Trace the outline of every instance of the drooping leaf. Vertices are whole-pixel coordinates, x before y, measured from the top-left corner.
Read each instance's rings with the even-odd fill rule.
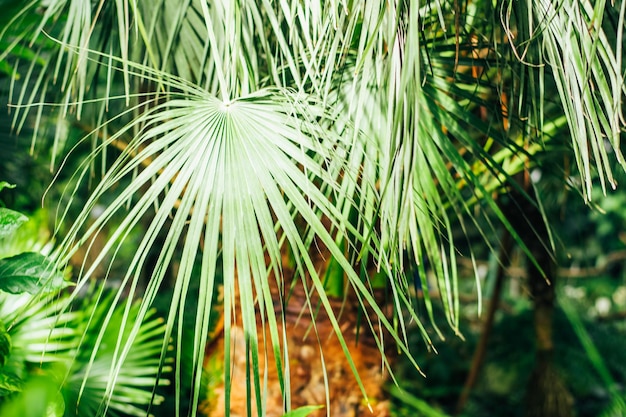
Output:
[[[37,293],[41,291],[48,292],[65,288],[70,284],[64,278],[63,274],[55,268],[53,264],[44,256],[38,253],[32,252],[26,252],[8,258],[0,259],[0,290],[15,294],[26,292],[33,294]]]
[[[9,236],[19,228],[22,224],[28,220],[28,217],[16,211],[6,208],[0,208],[0,238]],[[2,188],[2,184],[0,184],[0,189]]]
[[[13,184],[11,184],[5,181],[0,181],[0,191],[5,188],[15,188],[15,185]]]

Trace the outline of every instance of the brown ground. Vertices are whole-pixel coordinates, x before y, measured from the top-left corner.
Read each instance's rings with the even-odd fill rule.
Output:
[[[381,356],[370,334],[364,330],[367,324],[362,325],[358,342],[356,336],[357,310],[352,303],[345,304],[339,321],[345,339],[368,396],[371,411],[357,384],[336,336],[325,314],[321,311],[316,320],[320,343],[311,327],[311,317],[307,310],[300,315],[304,303],[300,302],[297,291],[288,304],[286,333],[289,347],[292,409],[307,405],[326,405],[326,393],[320,347],[321,343],[329,388],[330,410],[321,409],[310,416],[328,415],[335,417],[360,416],[389,416],[388,403],[384,398],[382,386],[385,381],[385,374],[382,370]],[[232,363],[231,416],[236,417],[247,417],[245,343],[241,326],[233,326],[231,335]],[[268,392],[265,415],[269,417],[284,415],[282,398],[272,354],[270,350],[268,368]],[[213,387],[208,399],[200,408],[208,416],[224,416],[225,392],[223,383]],[[213,359],[211,363],[223,364],[223,340],[219,340],[207,353],[207,359]],[[338,315],[342,303],[337,300],[332,308]],[[264,364],[262,360],[259,367],[262,381]],[[252,416],[256,416],[256,408],[253,404]],[[259,341],[263,339],[259,333]],[[282,329],[279,325],[279,334]]]

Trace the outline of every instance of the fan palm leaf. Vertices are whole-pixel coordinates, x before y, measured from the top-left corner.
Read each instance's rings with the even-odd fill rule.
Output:
[[[378,311],[388,330],[393,331],[361,279],[347,260],[321,219],[327,219],[335,231],[344,235],[349,231],[358,238],[358,231],[348,223],[322,190],[338,194],[341,190],[336,179],[325,167],[331,159],[337,167],[337,154],[346,154],[347,143],[339,136],[322,129],[318,121],[311,117],[312,109],[317,117],[325,117],[325,107],[288,90],[267,90],[226,103],[198,89],[187,88],[184,98],[170,100],[136,122],[143,124],[143,133],[127,145],[126,152],[110,169],[87,203],[87,207],[93,207],[100,197],[139,167],[145,167],[130,180],[128,188],[115,199],[84,234],[78,225],[68,233],[68,241],[77,240],[78,245],[89,241],[116,212],[123,209],[136,190],[147,187],[145,194],[132,202],[132,208],[96,261],[101,261],[157,203],[158,208],[138,248],[122,287],[128,286],[131,297],[136,290],[139,271],[158,232],[171,215],[172,220],[156,271],[144,293],[144,306],[150,305],[161,288],[166,266],[171,261],[176,245],[182,245],[182,256],[174,290],[166,340],[172,335],[175,319],[184,309],[193,274],[195,258],[201,256],[199,306],[196,317],[196,351],[202,352],[217,275],[224,275],[225,338],[229,341],[231,324],[238,308],[253,362],[258,363],[257,316],[269,325],[271,348],[281,369],[282,343],[278,332],[269,280],[274,279],[283,297],[289,287],[281,273],[281,251],[287,243],[297,263],[297,271],[302,278],[309,277],[332,321],[339,338],[341,333],[324,292],[323,285],[309,253],[314,237],[324,244],[347,272],[350,282],[368,305]],[[258,368],[255,368],[257,398],[261,398]],[[309,229],[303,236],[299,221],[307,224]],[[199,379],[202,362],[198,361],[195,368]],[[183,322],[178,321],[178,335],[182,336]],[[83,276],[88,279],[94,269],[93,265]],[[396,337],[401,347],[407,349],[403,342]],[[344,351],[349,359],[349,352],[344,343]],[[344,168],[345,176],[354,175]]]
[[[66,403],[73,404],[76,415],[121,415],[144,416],[164,401],[164,396],[155,393],[155,386],[169,384],[166,378],[159,379],[155,376],[169,373],[171,369],[170,364],[162,362],[160,355],[163,335],[165,327],[162,319],[155,316],[155,311],[151,310],[145,315],[136,336],[131,340],[128,333],[122,335],[121,342],[127,345],[128,353],[124,359],[123,366],[116,376],[116,381],[110,382],[110,369],[115,363],[115,353],[119,335],[115,329],[120,328],[122,321],[136,316],[140,308],[140,304],[136,302],[130,308],[130,313],[122,308],[116,308],[110,317],[104,338],[100,339],[100,331],[107,315],[112,297],[108,296],[93,305],[97,297],[90,297],[84,302],[80,324],[88,326],[84,329],[77,329],[81,332],[75,340],[75,352],[72,356],[71,366],[62,387]],[[94,345],[101,341],[96,350]]]

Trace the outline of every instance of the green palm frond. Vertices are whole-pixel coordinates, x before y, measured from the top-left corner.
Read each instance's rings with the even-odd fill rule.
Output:
[[[106,297],[94,305],[95,298],[88,298],[84,304],[82,322],[87,324],[77,341],[78,346],[62,389],[67,404],[72,404],[77,415],[120,415],[145,416],[152,408],[161,404],[164,400],[163,396],[154,392],[156,385],[167,385],[169,381],[159,376],[168,374],[171,370],[170,364],[161,362],[162,339],[165,327],[162,319],[155,316],[155,311],[151,310],[145,315],[135,338],[131,340],[128,333],[120,335],[117,330],[122,328],[124,320],[132,320],[138,314],[140,307],[139,303],[134,303],[127,312],[122,308],[115,309],[108,321],[108,325],[104,326],[112,298]],[[120,342],[128,348],[128,353],[115,380],[110,380],[111,367],[115,364],[116,347]],[[91,309],[95,309],[92,314],[86,314]],[[105,333],[100,340],[100,330]]]
[[[124,153],[111,168],[87,203],[89,208],[121,181],[130,178],[128,188],[117,197],[85,233],[80,232],[81,221],[69,232],[68,242],[76,240],[79,245],[89,241],[116,212],[124,208],[131,198],[133,207],[96,260],[100,262],[122,242],[124,236],[158,205],[120,289],[128,287],[131,297],[136,291],[138,276],[157,233],[171,216],[171,225],[154,274],[145,291],[144,309],[151,304],[159,291],[168,264],[172,262],[175,248],[181,244],[182,250],[168,325],[167,337],[173,333],[175,319],[184,309],[193,274],[194,259],[201,257],[199,307],[195,318],[196,352],[203,352],[212,300],[218,274],[223,276],[224,288],[225,340],[229,340],[230,327],[236,310],[240,311],[253,362],[258,361],[259,342],[256,338],[257,316],[268,323],[272,344],[264,347],[272,350],[281,369],[282,343],[274,313],[270,281],[274,281],[282,295],[287,289],[281,269],[281,249],[288,245],[297,265],[297,272],[302,278],[309,277],[331,319],[338,337],[343,340],[336,319],[324,294],[323,285],[309,252],[315,238],[324,244],[348,275],[349,280],[366,303],[380,315],[389,331],[395,334],[356,271],[351,266],[322,220],[326,219],[337,234],[345,235],[349,232],[366,243],[322,190],[340,196],[341,189],[332,171],[325,170],[331,160],[336,168],[338,155],[345,154],[349,144],[341,137],[323,129],[316,119],[327,117],[324,107],[313,99],[287,90],[265,90],[244,98],[225,103],[200,90],[187,87],[183,97],[166,102],[136,121],[143,126],[143,133],[130,142]],[[257,398],[261,398],[258,368],[255,368]],[[145,187],[146,193],[133,200],[134,191]],[[196,371],[199,379],[202,362],[197,356]],[[94,269],[93,264],[83,276],[86,280]],[[122,363],[111,371],[113,381]],[[307,224],[308,230],[303,233],[299,223]],[[344,176],[356,176],[343,167]],[[144,167],[138,175],[132,175],[138,167]],[[349,352],[344,342],[343,347],[348,359]],[[179,337],[184,323],[179,321]],[[403,342],[397,339],[402,349],[407,349]],[[120,359],[128,353],[120,349]]]
[[[0,315],[2,322],[6,323],[7,329],[11,337],[13,348],[11,359],[20,362],[28,362],[32,364],[45,363],[65,363],[76,352],[76,340],[80,335],[80,330],[74,327],[75,322],[78,317],[77,313],[63,311],[65,305],[55,296],[34,296],[30,294],[22,294],[16,295],[5,293],[0,293]]]
[[[194,380],[198,387],[213,297],[223,278],[227,390],[229,386],[231,324],[242,322],[258,410],[262,410],[264,383],[257,365],[265,349],[275,356],[284,397],[288,398],[288,353],[278,326],[285,316],[275,316],[272,294],[274,285],[284,298],[291,283],[283,268],[283,253],[292,253],[296,278],[318,294],[354,372],[354,367],[311,253],[322,245],[355,291],[364,309],[372,310],[401,350],[408,353],[404,320],[386,317],[373,298],[368,274],[375,268],[387,279],[397,316],[404,310],[422,326],[410,297],[411,279],[406,257],[417,263],[427,310],[433,318],[426,262],[432,268],[450,326],[458,328],[456,228],[464,230],[466,220],[479,227],[486,241],[502,225],[517,237],[492,194],[514,184],[511,178],[534,162],[532,158],[553,139],[547,132],[557,124],[568,128],[586,196],[596,175],[614,184],[608,160],[611,151],[623,165],[619,140],[624,124],[621,107],[624,96],[622,51],[624,13],[608,3],[582,0],[529,2],[432,1],[252,1],[163,0],[154,2],[104,1],[55,0],[47,2],[37,25],[27,22],[15,33],[3,32],[0,42],[32,48],[31,64],[15,59],[10,66],[25,77],[11,80],[17,130],[26,123],[30,109],[37,108],[35,135],[47,100],[60,103],[58,117],[90,118],[93,149],[76,176],[77,182],[88,180],[101,156],[104,174],[63,241],[65,263],[78,245],[90,248],[95,238],[122,217],[93,265],[85,265],[77,288],[85,287],[99,265],[115,257],[124,241],[149,219],[119,290],[101,318],[102,330],[92,345],[91,368],[101,378],[96,352],[105,348],[108,329],[116,322],[120,329],[111,354],[112,362],[103,396],[110,400],[144,322],[163,284],[169,267],[177,265],[171,308],[159,349],[164,360],[171,335],[181,338],[194,280],[199,282],[194,322]],[[144,292],[140,288],[140,276],[163,231],[167,234]],[[78,188],[68,191],[62,218],[66,219]],[[104,214],[91,222],[90,211],[108,198]],[[269,340],[257,340],[258,322],[269,330]],[[112,144],[120,151],[113,163],[105,156]],[[142,296],[137,310],[125,296]],[[618,16],[616,23],[603,19],[607,10]],[[615,38],[608,35],[611,24],[617,29]],[[23,10],[38,10],[34,1]],[[383,340],[376,339],[384,358]],[[199,258],[199,276],[193,268]]]
[[[155,317],[153,311],[149,312],[142,323],[138,335],[129,345],[130,354],[125,358],[123,369],[114,384],[115,388],[109,393],[106,389],[111,386],[109,375],[114,358],[113,354],[118,336],[116,331],[124,314],[121,308],[114,310],[108,335],[95,356],[91,357],[104,317],[110,305],[110,299],[101,300],[97,306],[92,303],[97,299],[92,296],[83,301],[81,310],[67,311],[67,296],[52,295],[38,296],[27,294],[16,295],[0,293],[0,320],[6,324],[12,345],[8,363],[4,369],[9,369],[27,385],[32,369],[39,369],[35,373],[55,376],[49,381],[61,384],[58,388],[64,395],[66,412],[74,412],[78,415],[96,415],[98,410],[109,409],[108,415],[127,415],[144,416],[149,408],[162,403],[163,397],[154,393],[155,386],[166,384],[167,378],[157,379],[157,375],[169,372],[169,366],[161,363],[160,354],[164,329],[163,320]],[[138,312],[139,305],[135,304],[130,311],[131,317]],[[94,316],[87,313],[95,308]]]
[[[611,166],[614,159],[625,168],[626,164],[620,145],[620,137],[624,128],[623,99],[626,94],[626,85],[624,81],[622,49],[624,20],[624,5],[620,4],[621,13],[615,21],[607,18],[611,11],[616,13],[617,9],[603,1],[599,2],[572,0],[564,2],[510,2],[503,7],[502,18],[514,54],[520,61],[521,76],[517,108],[521,117],[528,120],[524,134],[531,138],[546,139],[543,135],[546,122],[546,107],[550,100],[546,95],[549,91],[556,91],[571,137],[571,144],[582,182],[582,192],[586,199],[591,198],[592,182],[596,173],[605,191],[607,181],[613,189],[616,185]]]

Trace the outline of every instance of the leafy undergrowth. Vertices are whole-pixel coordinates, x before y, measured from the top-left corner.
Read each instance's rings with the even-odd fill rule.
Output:
[[[611,413],[611,408],[615,406],[615,393],[623,398],[626,381],[626,363],[624,359],[624,343],[626,339],[626,327],[620,313],[626,306],[618,303],[625,284],[622,278],[596,277],[592,283],[580,280],[565,284],[559,294],[560,304],[568,303],[570,313],[575,314],[599,355],[595,358],[581,342],[581,336],[574,329],[571,319],[560,309],[556,310],[554,330],[555,346],[554,361],[573,398],[577,417],[590,417],[620,415]],[[489,416],[523,417],[526,408],[525,396],[535,357],[532,311],[522,302],[518,306],[499,312],[488,344],[486,357],[477,382],[468,401],[460,415],[468,417]],[[393,414],[398,417],[417,415],[439,417],[455,415],[456,406],[468,372],[479,335],[477,328],[466,318],[463,326],[465,341],[446,334],[446,341],[436,344],[438,354],[424,350],[417,357],[427,378],[422,377],[407,364],[398,363],[400,389],[393,387],[389,389],[393,396]],[[606,369],[617,391],[612,390],[598,369]],[[597,305],[603,310],[606,297],[611,300],[612,310],[599,312]],[[414,346],[419,346],[421,340],[415,339]]]
[[[139,325],[135,337],[131,337],[131,324],[136,322],[140,306],[138,302],[114,306],[112,296],[104,294],[104,286],[96,282],[70,305],[72,284],[67,278],[69,272],[59,268],[50,252],[53,246],[48,243],[48,235],[40,236],[37,232],[44,228],[39,217],[27,227],[28,219],[25,215],[2,206],[0,200],[0,416],[64,417],[92,415],[125,416],[144,416],[164,401],[164,397],[154,393],[155,386],[169,383],[166,377],[158,378],[157,374],[169,372],[169,364],[159,362],[165,331],[164,321],[152,310]],[[0,181],[0,190],[11,185]]]

